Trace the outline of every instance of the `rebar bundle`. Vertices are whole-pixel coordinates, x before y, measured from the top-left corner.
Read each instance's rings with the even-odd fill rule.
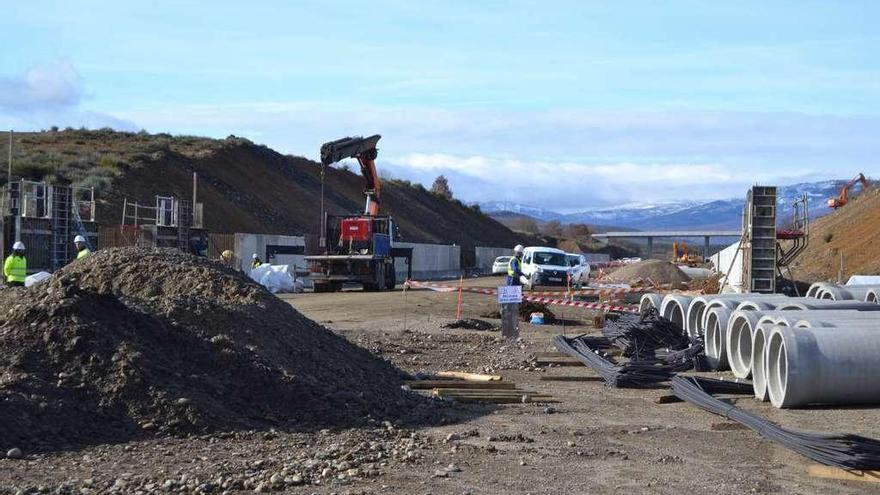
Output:
[[[624,356],[645,359],[654,358],[654,352],[659,349],[669,349],[674,351],[685,350],[691,343],[684,329],[675,324],[671,321],[661,316],[656,308],[650,308],[638,315],[621,315],[618,319],[606,321],[602,329],[603,335],[614,345],[623,351]]]
[[[754,414],[743,410],[712,396],[712,393],[747,393],[743,384],[695,377],[674,376],[672,380],[673,392],[675,396],[708,411],[737,422],[755,431],[765,439],[777,443],[819,463],[846,469],[874,470],[880,468],[880,441],[862,436],[849,434],[826,434],[786,429]]]
[[[671,364],[656,358],[646,359],[634,359],[620,364],[616,362],[606,353],[598,349],[597,337],[582,336],[571,338],[559,335],[554,338],[554,343],[557,349],[577,359],[601,375],[607,385],[613,387],[636,388],[650,388],[667,381],[678,372],[689,369],[693,366],[689,360]]]

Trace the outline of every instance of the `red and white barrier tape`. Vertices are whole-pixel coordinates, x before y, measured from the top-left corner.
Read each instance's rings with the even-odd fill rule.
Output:
[[[638,313],[638,308],[634,306],[628,306],[613,304],[573,301],[562,299],[535,296],[534,293],[523,293],[523,300],[542,303],[546,304],[607,311],[617,311]],[[458,288],[440,284],[414,281],[407,281],[408,287],[419,288],[423,288],[439,292],[459,292]],[[497,295],[497,290],[493,289],[477,288],[466,288],[462,287],[460,291],[490,295]],[[553,295],[565,295],[557,292]]]
[[[648,292],[648,289],[642,288],[609,287],[605,288],[597,288],[575,289],[567,292],[563,289],[556,291],[527,291],[528,296],[564,296],[568,295],[579,296],[605,296],[620,295],[628,293],[641,292]],[[410,281],[411,286],[415,287],[430,288],[448,292],[453,291],[458,291],[458,288],[443,284],[427,282]],[[497,289],[470,287],[462,287],[461,290],[465,292],[477,293],[491,295],[497,295]]]

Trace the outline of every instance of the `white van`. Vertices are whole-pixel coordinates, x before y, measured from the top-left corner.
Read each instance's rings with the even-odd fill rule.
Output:
[[[566,286],[567,282],[567,276],[571,267],[566,257],[567,253],[560,249],[544,247],[525,247],[522,262],[522,272],[530,281],[532,286],[536,286],[540,285],[547,286]]]
[[[580,287],[589,285],[589,279],[591,267],[583,254],[571,253],[567,253],[566,256],[570,267],[571,281],[572,286]]]

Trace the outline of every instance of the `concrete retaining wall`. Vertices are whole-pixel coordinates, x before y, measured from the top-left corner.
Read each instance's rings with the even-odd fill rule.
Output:
[[[257,253],[261,260],[274,264],[284,264],[295,265],[297,271],[302,277],[309,270],[304,258],[305,239],[301,236],[292,236],[236,233],[234,241],[235,265],[246,273],[250,271],[253,253]],[[394,247],[413,248],[413,279],[420,280],[455,278],[461,275],[460,262],[460,246],[395,242]],[[398,282],[402,282],[406,279],[407,267],[403,259],[397,259],[395,267]],[[278,253],[271,257],[272,252],[280,251],[296,251],[296,254],[288,254]]]
[[[460,259],[460,246],[395,242],[393,247],[402,248],[413,248],[413,259],[412,276],[414,280],[424,280],[448,278],[455,278],[461,276]],[[402,259],[397,259],[395,266],[398,281],[404,281],[407,273],[407,268]]]
[[[305,239],[301,236],[294,236],[236,233],[234,239],[235,266],[239,267],[243,272],[249,273],[251,268],[252,256],[255,252],[262,261],[274,264],[287,264],[294,268],[301,274],[309,270],[304,258]],[[297,254],[276,253],[272,256],[273,252],[280,251],[295,251]]]
[[[481,273],[490,274],[495,259],[500,256],[512,256],[512,247],[507,248],[497,247],[484,247],[478,246],[475,247],[476,257],[476,264],[475,268],[479,269]]]

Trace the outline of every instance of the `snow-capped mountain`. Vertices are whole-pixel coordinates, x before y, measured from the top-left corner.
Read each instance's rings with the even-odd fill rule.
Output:
[[[687,201],[653,204],[631,204],[610,208],[598,208],[576,213],[564,214],[537,207],[509,202],[489,202],[479,203],[482,210],[489,214],[507,211],[529,216],[542,221],[557,220],[563,223],[580,223],[618,226],[639,229],[683,229],[687,230],[706,229],[738,229],[741,225],[741,217],[745,199],[745,193],[743,197],[703,202]],[[826,200],[837,195],[845,180],[829,180],[819,182],[802,183],[779,187],[777,191],[778,201],[778,219],[782,225],[792,216],[794,202],[804,194],[808,196],[810,215],[812,219],[831,212],[826,204]]]

